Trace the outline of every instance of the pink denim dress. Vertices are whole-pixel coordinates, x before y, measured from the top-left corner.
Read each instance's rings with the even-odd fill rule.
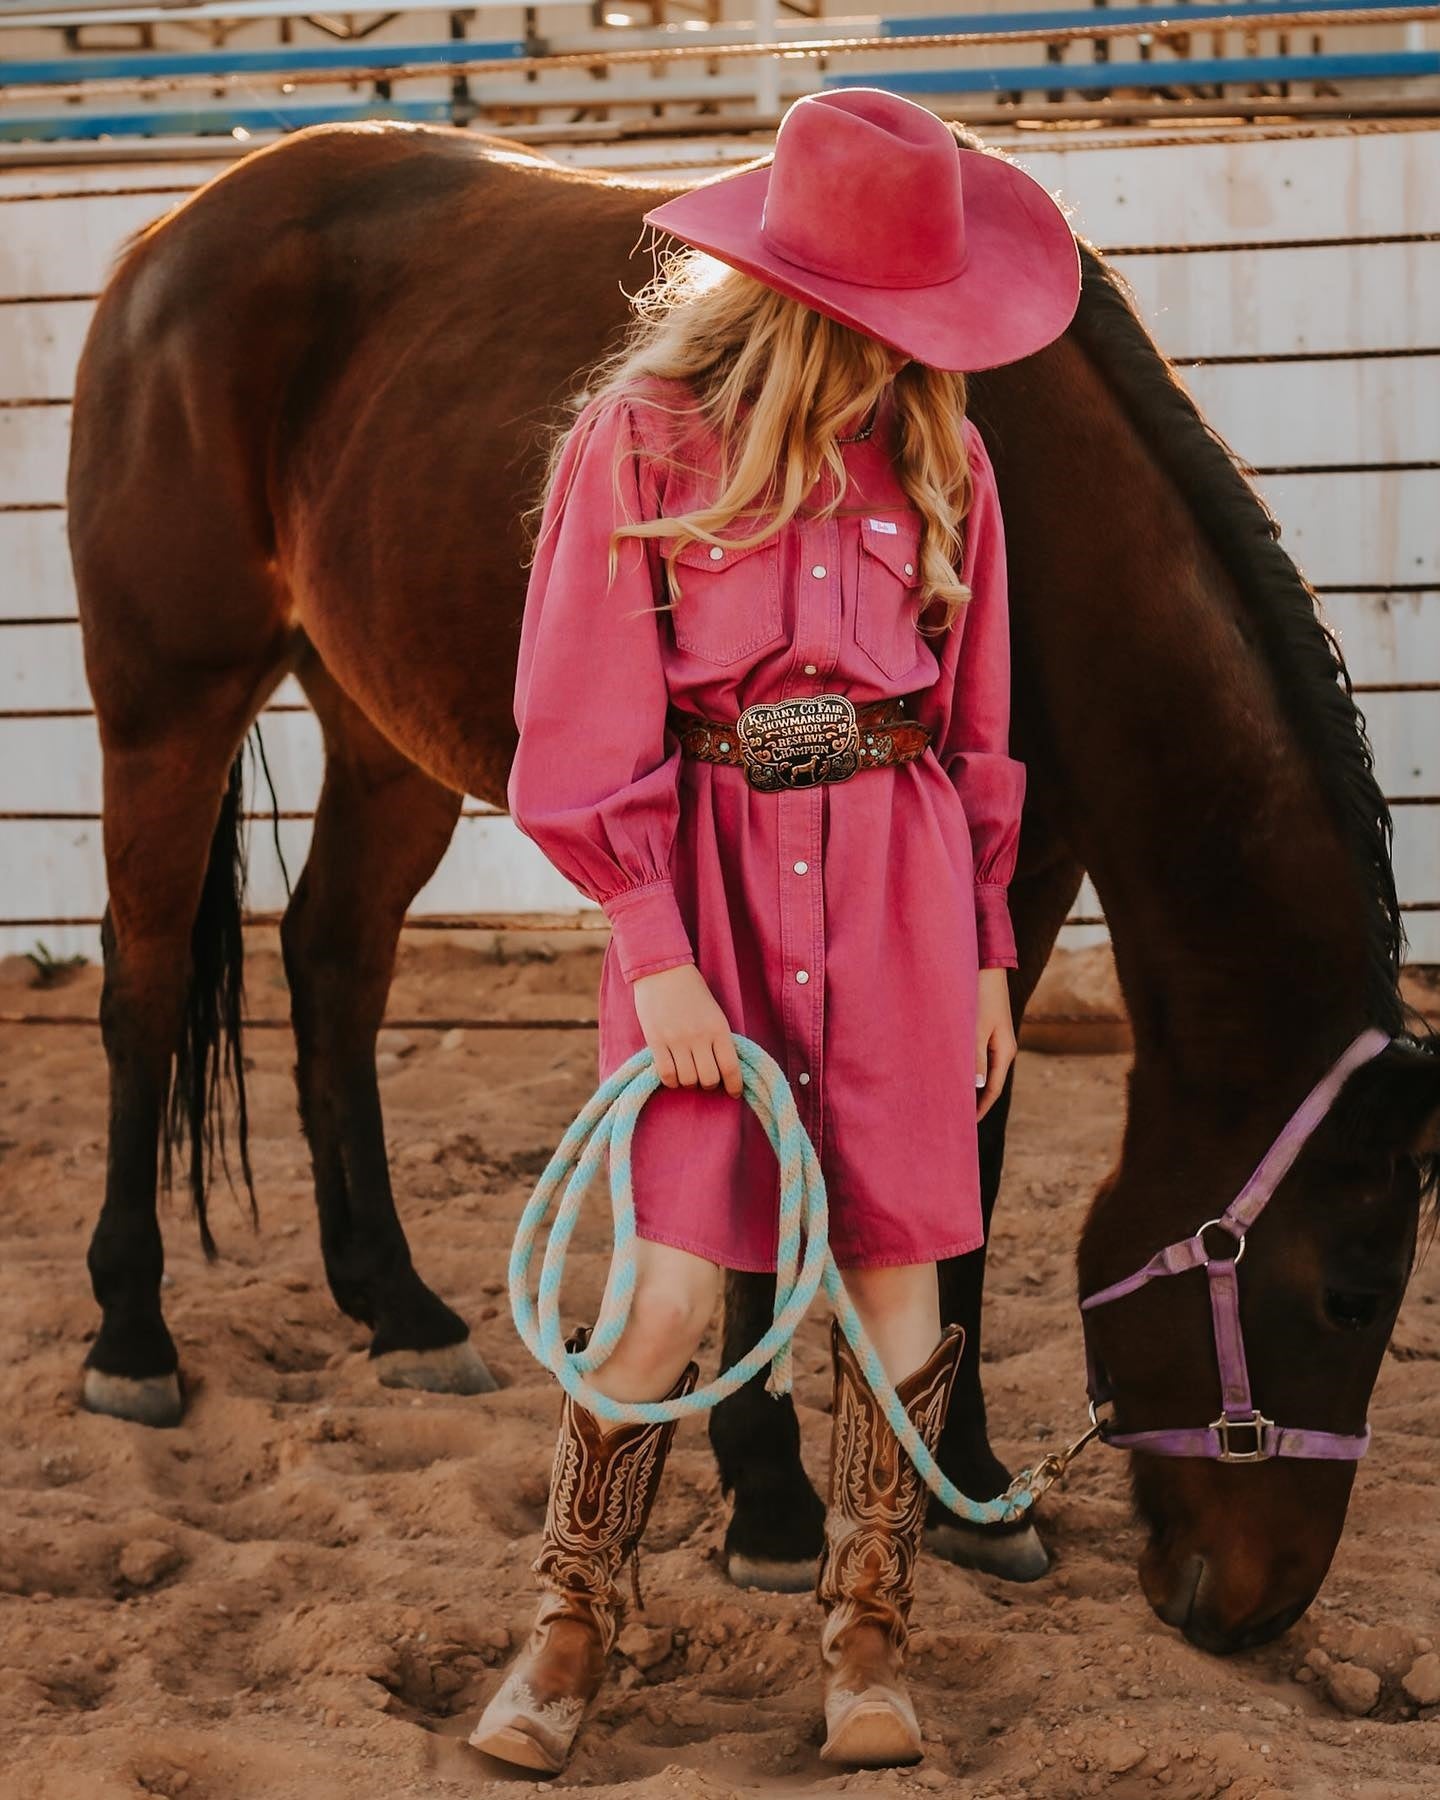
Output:
[[[507,785],[511,817],[612,925],[599,983],[599,1079],[644,1046],[631,985],[639,976],[694,960],[734,1030],[759,1041],[784,1067],[826,1178],[832,1249],[841,1268],[930,1262],[982,1244],[974,1080],[978,967],[1017,965],[1007,894],[1017,855],[1026,765],[1009,755],[1009,627],[1003,528],[992,467],[977,428],[965,422],[975,488],[960,572],[974,596],[942,639],[917,632],[920,516],[899,487],[890,458],[894,399],[887,389],[869,439],[842,447],[851,488],[843,512],[827,522],[801,517],[753,548],[731,551],[693,542],[679,553],[681,596],[672,614],[658,540],[621,539],[616,579],[607,587],[607,532],[616,521],[683,513],[704,497],[715,447],[648,401],[684,406],[684,384],[648,380],[624,399],[592,399],[572,426],[546,507],[525,604],[515,695],[519,742]],[[661,1089],[646,1102],[634,1134],[633,1165],[638,1233],[738,1270],[774,1269],[779,1186],[775,1154],[748,1101],[699,1089]],[[666,705],[727,722],[748,704],[835,691],[863,701],[898,695],[934,732],[922,757],[808,789],[753,790],[742,768],[681,757]],[[669,470],[652,455],[663,446],[687,466]]]

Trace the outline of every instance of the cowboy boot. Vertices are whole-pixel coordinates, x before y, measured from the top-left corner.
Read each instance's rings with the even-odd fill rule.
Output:
[[[921,1735],[902,1671],[916,1564],[929,1494],[926,1486],[892,1430],[848,1340],[832,1318],[831,1332],[834,1379],[829,1499],[815,1595],[827,1612],[821,1635],[826,1735],[821,1758],[863,1768],[916,1763],[922,1755]],[[895,1387],[899,1400],[932,1455],[938,1441],[966,1340],[963,1326],[949,1326],[926,1361]]]
[[[600,1687],[619,1628],[620,1599],[614,1579],[627,1558],[638,1549],[678,1421],[620,1424],[610,1428],[566,1393],[555,1451],[541,1550],[531,1566],[543,1591],[528,1642],[482,1713],[468,1743],[490,1755],[538,1771],[557,1773],[563,1768],[586,1708]],[[692,1391],[700,1372],[692,1360],[665,1398],[672,1399]],[[583,1326],[566,1344],[571,1352],[585,1348],[591,1329]]]

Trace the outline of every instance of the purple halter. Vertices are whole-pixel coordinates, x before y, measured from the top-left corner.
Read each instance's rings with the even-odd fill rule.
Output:
[[[1210,1425],[1112,1434],[1096,1417],[1098,1408],[1113,1399],[1112,1387],[1085,1331],[1088,1387],[1092,1425],[1104,1441],[1116,1447],[1142,1449],[1152,1454],[1206,1458],[1229,1463],[1246,1463],[1281,1457],[1359,1460],[1369,1446],[1370,1428],[1355,1436],[1277,1425],[1258,1411],[1252,1399],[1240,1314],[1237,1269],[1244,1252],[1247,1231],[1255,1224],[1308,1138],[1324,1118],[1348,1076],[1392,1042],[1389,1034],[1371,1026],[1360,1033],[1299,1105],[1237,1197],[1218,1218],[1205,1222],[1195,1235],[1166,1247],[1135,1273],[1081,1301],[1082,1325],[1090,1310],[1134,1292],[1155,1279],[1203,1266],[1208,1280],[1223,1411]],[[1224,1230],[1235,1242],[1234,1255],[1217,1259],[1208,1254],[1203,1238],[1212,1229]]]

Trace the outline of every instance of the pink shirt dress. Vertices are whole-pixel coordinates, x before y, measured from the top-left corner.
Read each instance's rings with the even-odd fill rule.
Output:
[[[825,523],[802,516],[754,548],[732,551],[692,542],[679,553],[681,596],[672,614],[658,540],[621,539],[615,582],[607,588],[607,533],[615,521],[676,514],[702,502],[715,446],[647,402],[647,394],[683,406],[685,386],[651,378],[625,398],[593,398],[572,425],[545,510],[525,603],[514,706],[520,738],[507,785],[511,817],[580,892],[603,908],[611,927],[599,984],[598,1075],[601,1080],[644,1045],[631,984],[640,976],[694,960],[734,1030],[759,1041],[785,1070],[826,1178],[832,1251],[841,1268],[923,1263],[967,1252],[982,1244],[975,1089],[977,969],[1018,965],[1006,894],[1016,861],[1026,766],[1009,755],[1009,627],[1003,528],[993,471],[978,429],[965,421],[974,485],[960,572],[974,596],[941,639],[917,632],[920,516],[899,487],[890,458],[894,398],[887,388],[870,438],[841,447],[851,484],[845,511]],[[775,1268],[779,1183],[775,1154],[749,1102],[718,1091],[661,1088],[645,1104],[634,1134],[633,1169],[638,1234],[742,1271]],[[729,722],[747,705],[827,692],[863,701],[899,695],[935,735],[919,760],[860,771],[846,781],[762,794],[741,768],[681,757],[666,705]],[[648,453],[667,445],[688,467],[668,470]]]

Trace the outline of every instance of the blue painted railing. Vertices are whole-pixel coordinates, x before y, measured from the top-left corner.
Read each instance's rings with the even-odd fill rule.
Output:
[[[448,97],[423,100],[381,100],[293,105],[282,99],[272,106],[185,108],[153,108],[138,112],[113,113],[71,110],[53,115],[10,115],[0,111],[0,142],[90,140],[102,137],[127,137],[225,135],[241,130],[249,132],[292,131],[317,123],[383,120],[417,123],[452,123],[456,107]]]
[[[882,87],[898,93],[1029,92],[1051,93],[1097,89],[1147,89],[1204,84],[1248,85],[1252,83],[1330,81],[1434,76],[1440,73],[1440,51],[1400,51],[1370,53],[1255,56],[1068,65],[1044,64],[940,70],[869,71],[850,75],[826,75],[822,82],[827,89],[861,85]]]
[[[534,54],[534,47],[521,40],[483,42],[468,40],[442,43],[339,45],[300,48],[279,46],[249,51],[210,50],[87,54],[40,60],[0,60],[0,92],[12,86],[70,84],[91,80],[116,80],[167,77],[281,74],[334,71],[340,78],[357,69],[381,73],[409,66],[433,68],[441,72],[450,65],[474,61],[515,59]]]

